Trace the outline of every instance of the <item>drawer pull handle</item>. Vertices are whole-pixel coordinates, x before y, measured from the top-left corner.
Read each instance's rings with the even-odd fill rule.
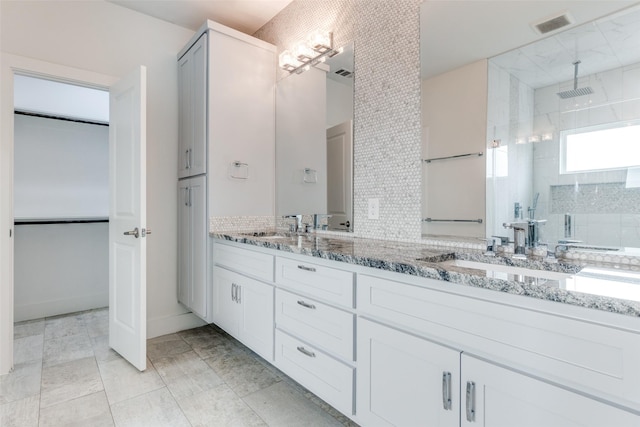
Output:
[[[312,304],[306,303],[306,302],[302,300],[298,300],[297,303],[298,304],[306,308],[311,309],[316,309],[316,306]]]
[[[442,380],[442,390],[443,408],[446,410],[452,410],[451,384],[451,373],[444,370]]]
[[[297,350],[300,352],[309,357],[316,357],[315,353],[304,348],[305,347],[299,346],[298,345]]]
[[[308,267],[303,265],[298,265],[297,267],[302,270],[308,271],[311,272],[316,272],[316,269],[312,267]]]
[[[467,421],[471,422],[475,422],[475,383],[472,381],[467,381],[466,386],[466,417]]]

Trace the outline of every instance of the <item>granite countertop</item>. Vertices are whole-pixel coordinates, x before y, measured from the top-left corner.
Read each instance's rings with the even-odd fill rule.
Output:
[[[487,289],[631,316],[640,317],[640,297],[622,298],[615,293],[618,284],[635,284],[640,291],[640,272],[628,267],[622,277],[618,275],[621,266],[594,266],[575,261],[553,260],[514,259],[509,256],[486,256],[483,251],[466,248],[360,238],[319,232],[299,235],[272,231],[249,233],[220,231],[210,233],[215,238],[293,253],[443,281],[443,287],[450,283]],[[559,273],[566,278],[545,277],[531,277],[504,272],[460,266],[464,261],[479,262],[496,265],[498,270],[507,270],[510,266]],[[577,279],[590,282],[583,287],[590,290],[581,292],[572,289],[579,288]],[[594,280],[598,281],[594,291]]]

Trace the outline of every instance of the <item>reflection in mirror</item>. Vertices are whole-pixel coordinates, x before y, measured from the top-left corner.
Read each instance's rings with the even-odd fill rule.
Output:
[[[483,151],[481,169],[468,162],[471,158],[451,159],[449,168],[440,162],[441,174],[432,163],[423,167],[423,219],[440,215],[445,219],[485,219],[482,225],[466,222],[423,222],[423,234],[448,234],[468,237],[513,236],[513,231],[504,228],[502,223],[531,219],[537,220],[538,241],[554,245],[560,240],[580,240],[583,245],[618,246],[637,246],[639,227],[636,169],[628,164],[587,165],[585,154],[595,152],[587,143],[603,149],[594,158],[604,160],[604,154],[615,159],[638,158],[637,154],[621,154],[628,148],[613,133],[620,123],[632,128],[638,116],[638,58],[640,33],[628,26],[637,24],[636,11],[637,1],[458,1],[454,2],[429,0],[422,3],[420,12],[423,143],[423,158]],[[572,19],[567,27],[544,34],[535,31],[532,24],[568,11]],[[578,90],[588,86],[593,92],[573,98],[561,98],[558,93],[572,94],[578,59]],[[602,135],[607,132],[606,142],[586,142],[584,137]],[[596,69],[607,62],[605,58],[614,58],[619,64]],[[527,77],[544,75],[548,81],[529,81]],[[584,99],[587,105],[569,107],[572,102]]]
[[[487,235],[507,235],[502,223],[532,220],[540,221],[538,242],[553,244],[564,242],[609,248],[640,247],[640,97],[640,8],[634,7],[577,27],[490,59],[488,67],[488,113],[487,140],[491,141],[487,150]]]
[[[352,231],[353,225],[353,42],[343,48],[341,53],[329,58],[325,62],[300,73],[293,73],[280,80],[276,88],[276,215],[281,216],[302,214],[309,215],[317,214],[330,215],[324,227],[333,230]]]

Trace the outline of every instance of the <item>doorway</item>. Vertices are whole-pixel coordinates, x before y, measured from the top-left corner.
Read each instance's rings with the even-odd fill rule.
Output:
[[[108,306],[109,296],[108,269],[109,186],[108,177],[109,139],[109,94],[106,90],[83,87],[73,84],[17,74],[14,79],[14,316],[16,322],[53,316]]]
[[[19,56],[3,53],[0,65],[0,174],[2,189],[0,196],[0,255],[0,375],[8,373],[13,367],[14,291],[14,207],[13,203],[14,105],[13,97],[14,79],[17,75],[31,76],[109,91],[109,262],[109,345],[140,370],[146,369],[146,239],[138,238],[138,233],[128,233],[133,227],[140,227],[142,237],[146,235],[146,67],[140,66],[121,79],[89,71]],[[120,262],[111,262],[112,258]]]

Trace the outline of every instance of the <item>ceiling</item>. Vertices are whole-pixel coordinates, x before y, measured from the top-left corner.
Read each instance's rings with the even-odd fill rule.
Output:
[[[588,28],[586,36],[582,38],[580,51],[569,45],[571,38],[566,35],[578,31],[576,27],[633,5],[640,4],[637,0],[423,0],[420,13],[421,63],[422,78],[428,78],[478,60],[493,57],[523,46],[523,49],[503,58],[501,66],[518,70],[534,64],[555,67],[553,72],[520,73],[522,81],[534,87],[539,87],[552,80],[559,81],[555,71],[561,73],[563,79],[570,79],[573,74],[572,62],[576,59],[582,60],[581,73],[590,73],[594,72],[594,64],[604,65],[605,60],[613,64],[622,60],[614,55],[602,55],[602,46],[610,41],[627,43],[626,47],[640,45],[638,25],[627,33],[631,38],[631,43],[616,35],[615,25],[604,26],[594,25]],[[106,0],[114,3],[195,31],[201,26],[205,19],[210,19],[245,33],[253,34],[294,0]],[[573,19],[573,24],[558,31],[542,36],[535,31],[531,25],[563,12],[568,12]],[[609,50],[620,50],[610,45]],[[568,33],[559,34],[568,28]],[[590,59],[588,54],[596,55]]]
[[[106,0],[144,14],[196,31],[207,18],[247,34],[253,34],[294,0]]]
[[[423,78],[431,77],[478,60],[495,56],[549,37],[555,33],[540,36],[531,25],[563,12],[569,12],[575,23],[556,32],[560,32],[639,3],[638,1],[606,0],[495,0],[491,1],[477,0],[425,0],[421,8],[421,57]],[[570,59],[567,68],[570,78],[574,74]]]
[[[640,7],[634,7],[570,29],[553,36],[493,58],[491,62],[506,70],[531,88],[540,88],[573,78],[574,70],[573,63],[579,60],[579,77],[615,69],[640,62]]]

